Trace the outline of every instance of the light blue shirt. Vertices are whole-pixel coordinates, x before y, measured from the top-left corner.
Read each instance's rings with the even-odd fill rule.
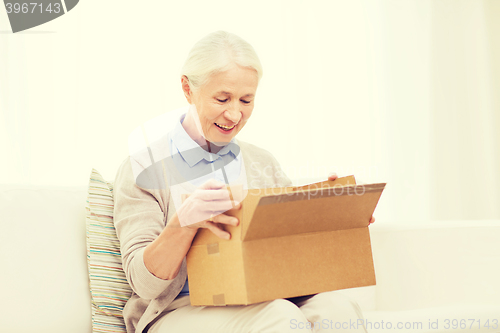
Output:
[[[239,148],[236,144],[234,138],[217,153],[210,153],[204,149],[190,137],[182,126],[186,114],[182,115],[172,131],[170,142],[170,149],[175,166],[185,179],[189,179],[190,183],[198,187],[210,179],[215,179],[223,183],[227,183],[235,181],[240,177],[242,158]],[[189,286],[187,278],[185,284],[177,297],[189,295]]]

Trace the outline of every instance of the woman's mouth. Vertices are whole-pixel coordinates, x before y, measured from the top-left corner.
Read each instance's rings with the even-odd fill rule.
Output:
[[[215,123],[214,123],[218,128],[225,132],[229,132],[237,125],[226,125]]]

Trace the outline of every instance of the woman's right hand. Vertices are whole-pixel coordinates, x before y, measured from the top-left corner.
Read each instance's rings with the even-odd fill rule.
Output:
[[[192,229],[204,228],[208,229],[217,236],[224,239],[230,239],[230,233],[221,228],[221,224],[237,226],[239,222],[237,218],[223,214],[228,210],[241,208],[241,203],[231,200],[229,191],[225,188],[225,184],[212,179],[203,184],[185,199],[179,208],[176,213],[181,226]]]

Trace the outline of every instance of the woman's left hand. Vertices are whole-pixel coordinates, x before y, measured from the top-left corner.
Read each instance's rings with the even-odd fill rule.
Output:
[[[331,181],[332,181],[338,178],[338,175],[334,173],[332,173],[332,174],[328,176],[328,180]],[[372,216],[369,222],[369,224],[371,224],[375,222],[375,218]]]

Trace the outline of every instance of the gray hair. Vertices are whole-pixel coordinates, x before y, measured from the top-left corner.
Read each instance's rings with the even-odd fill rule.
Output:
[[[258,57],[253,47],[247,42],[238,36],[234,34],[224,31],[216,31],[206,36],[197,42],[190,51],[187,59],[181,71],[181,77],[185,75],[188,79],[190,88],[196,90],[207,82],[211,75],[228,70],[235,64],[240,66],[254,69],[257,73],[258,81],[262,76],[262,66]]]

